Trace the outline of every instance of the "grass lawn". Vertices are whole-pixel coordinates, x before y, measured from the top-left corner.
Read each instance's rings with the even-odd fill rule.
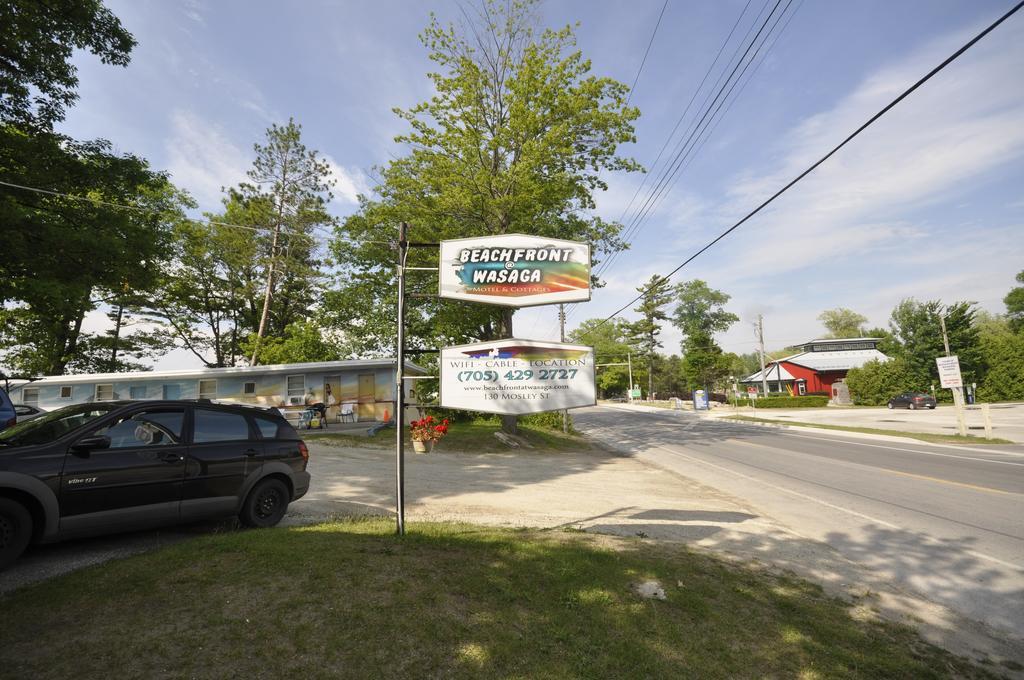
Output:
[[[987,439],[975,436],[965,436],[902,431],[878,428],[855,427],[784,420],[770,419],[739,415],[728,416],[723,419],[772,424],[777,425],[787,425],[844,431],[905,437],[933,443],[984,444],[1013,444],[1014,442],[999,438]]]
[[[151,553],[92,567],[0,596],[0,676],[38,679],[76,677],[568,678],[892,678],[991,677],[986,670],[923,642],[908,628],[874,620],[865,609],[826,597],[816,585],[733,565],[671,545],[563,531],[538,532],[443,524],[415,524],[403,540],[395,536],[390,520],[354,520],[308,527],[210,534]],[[641,599],[632,586],[643,579],[658,579],[665,588],[666,601]]]
[[[501,429],[500,424],[487,422],[457,422],[450,425],[448,434],[437,446],[437,451],[456,451],[480,453],[485,452],[498,452],[511,450],[495,438],[494,433]],[[584,438],[576,434],[564,434],[559,430],[519,425],[519,434],[539,451],[583,451],[591,449],[592,445]],[[302,431],[303,438],[311,442],[332,443],[351,446],[394,447],[395,431],[391,428],[387,428],[370,437],[327,432]],[[411,450],[411,439],[407,444]]]

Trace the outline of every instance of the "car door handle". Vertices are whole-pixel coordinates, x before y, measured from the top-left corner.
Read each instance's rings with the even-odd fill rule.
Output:
[[[256,455],[257,455],[258,451],[254,448],[250,448],[245,451],[245,455],[248,457],[252,457]]]
[[[160,454],[160,459],[166,462],[179,462],[184,460],[184,456],[178,453],[165,452]]]

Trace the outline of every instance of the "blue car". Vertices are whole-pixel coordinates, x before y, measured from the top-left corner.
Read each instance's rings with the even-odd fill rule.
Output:
[[[0,431],[17,424],[17,414],[12,402],[4,389],[0,386]]]

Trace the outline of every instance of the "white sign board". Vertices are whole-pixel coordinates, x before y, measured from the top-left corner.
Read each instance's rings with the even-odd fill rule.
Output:
[[[963,386],[959,363],[957,355],[948,357],[940,357],[936,358],[941,387],[944,388],[957,388]]]
[[[443,348],[440,357],[440,406],[503,414],[523,414],[596,405],[595,369],[593,347],[515,339],[503,339],[489,342]]]
[[[439,297],[516,307],[587,301],[591,298],[590,281],[591,256],[589,244],[520,234],[505,235],[442,241],[440,245]]]

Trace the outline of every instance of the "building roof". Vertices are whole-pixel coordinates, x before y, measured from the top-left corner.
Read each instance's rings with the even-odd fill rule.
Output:
[[[861,349],[859,350],[847,350],[816,352],[807,352],[796,355],[785,360],[786,361],[818,371],[848,370],[852,368],[859,367],[872,360],[887,361],[888,357],[876,349]]]
[[[801,352],[772,362],[766,365],[765,371],[769,381],[780,379],[775,365],[789,363],[811,369],[818,372],[845,370],[861,366],[872,360],[887,361],[888,357],[876,349],[867,350],[844,350],[813,352]],[[762,381],[761,370],[739,381],[743,383]],[[795,380],[783,365],[781,369],[782,375],[781,380]]]
[[[781,380],[786,381],[791,381],[796,379],[784,366],[779,366],[776,361],[766,365],[765,371],[768,382]],[[762,372],[759,371],[741,380],[742,383],[758,383],[762,381]]]
[[[343,370],[393,367],[396,359],[361,359],[351,360],[266,365],[239,367],[109,373],[75,374],[45,377],[32,381],[32,386],[57,383],[64,384],[71,384],[87,382],[121,382],[135,380],[184,379],[276,374],[292,374],[339,371]],[[426,373],[425,369],[411,362],[406,362],[406,367],[410,372],[422,375]]]
[[[857,337],[855,338],[819,338],[795,345],[797,347],[818,343],[848,343],[872,341],[878,342],[882,340],[882,338],[874,337]]]

